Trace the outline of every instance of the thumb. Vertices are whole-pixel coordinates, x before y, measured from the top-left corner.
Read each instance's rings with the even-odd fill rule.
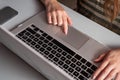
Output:
[[[95,59],[94,62],[99,62],[103,60],[106,54],[104,53],[100,55],[99,54],[98,58]]]

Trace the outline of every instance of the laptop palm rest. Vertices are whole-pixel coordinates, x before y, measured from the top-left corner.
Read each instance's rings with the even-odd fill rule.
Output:
[[[68,34],[66,35],[62,32],[59,31],[59,33],[58,31],[56,35],[61,39],[69,44],[73,47],[77,49],[77,50],[80,49],[81,46],[85,44],[83,43],[87,43],[85,42],[89,40],[89,37],[80,32],[75,29],[71,27],[69,27]]]

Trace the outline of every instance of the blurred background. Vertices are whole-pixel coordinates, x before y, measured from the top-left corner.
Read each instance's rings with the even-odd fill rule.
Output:
[[[77,6],[76,5],[77,0],[58,0],[58,1],[71,8],[72,9],[76,9]]]

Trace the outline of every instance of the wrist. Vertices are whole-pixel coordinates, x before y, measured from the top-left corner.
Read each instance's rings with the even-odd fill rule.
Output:
[[[40,0],[45,4],[43,5],[47,6],[51,3],[55,4],[53,3],[57,1],[58,0]]]

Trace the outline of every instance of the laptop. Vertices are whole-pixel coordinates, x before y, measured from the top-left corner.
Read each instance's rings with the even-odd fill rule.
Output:
[[[47,12],[43,11],[30,18],[18,26],[11,30],[11,31],[22,45],[25,49],[29,51],[29,54],[26,54],[32,64],[32,66],[44,75],[50,80],[90,80],[92,75],[99,65],[94,63],[93,60],[101,53],[106,51],[109,50],[107,47],[100,43],[95,40],[87,35],[75,29],[73,25],[73,27],[69,27],[68,32],[68,34],[66,35],[62,32],[61,28],[57,26],[49,25],[47,22],[46,13]],[[32,56],[28,55],[31,54]]]

